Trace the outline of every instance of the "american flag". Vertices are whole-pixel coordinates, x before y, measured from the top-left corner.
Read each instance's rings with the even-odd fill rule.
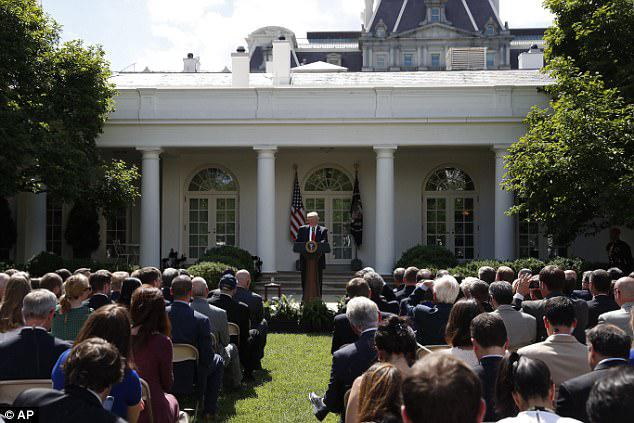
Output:
[[[297,172],[295,172],[295,176],[294,181],[292,202],[290,210],[290,234],[292,241],[296,241],[298,229],[305,224],[305,211],[301,194],[300,187],[298,181]]]

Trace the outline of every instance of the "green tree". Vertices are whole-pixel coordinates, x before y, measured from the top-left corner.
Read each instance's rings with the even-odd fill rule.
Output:
[[[139,196],[135,183],[139,177],[137,169],[122,162],[105,160],[97,149],[95,140],[102,131],[108,115],[113,109],[114,86],[107,80],[111,75],[101,46],[84,46],[81,41],[60,42],[59,25],[45,14],[35,0],[0,0],[0,170],[0,197],[7,197],[23,191],[38,192],[46,191],[59,200],[70,202],[81,199],[96,208],[108,209],[114,205],[126,205]]]
[[[634,38],[634,4],[632,0],[545,0],[544,4],[556,17],[555,24],[547,32],[545,37],[548,47],[546,51],[547,61],[559,57],[570,57],[581,70],[600,74],[608,88],[618,88],[628,103],[634,101],[634,54],[632,54],[632,42]]]

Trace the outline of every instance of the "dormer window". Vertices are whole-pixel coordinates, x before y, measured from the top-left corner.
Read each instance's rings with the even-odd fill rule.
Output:
[[[485,27],[485,35],[490,36],[491,36],[495,35],[495,26],[492,24],[487,24]]]
[[[375,34],[377,38],[385,38],[387,33],[387,27],[383,21],[382,19],[381,19],[376,26],[375,33]]]
[[[440,22],[441,18],[441,11],[439,7],[432,7],[430,11],[430,21],[433,22]]]

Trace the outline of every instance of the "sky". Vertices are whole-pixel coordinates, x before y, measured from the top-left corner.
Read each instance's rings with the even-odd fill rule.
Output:
[[[89,44],[101,44],[105,50],[113,71],[142,71],[146,66],[153,71],[182,71],[182,59],[189,51],[200,57],[202,71],[220,71],[226,66],[230,67],[230,54],[240,45],[246,45],[245,38],[256,29],[266,26],[283,26],[295,32],[297,38],[305,38],[306,31],[333,30],[361,30],[360,15],[364,7],[364,0],[40,0],[44,10],[63,27],[62,40],[82,39]],[[552,17],[542,6],[542,0],[500,0],[500,16],[503,21],[508,21],[511,28],[546,27],[552,23]]]

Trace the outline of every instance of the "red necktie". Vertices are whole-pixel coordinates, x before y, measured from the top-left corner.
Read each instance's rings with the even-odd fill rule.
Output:
[[[311,241],[315,241],[316,236],[315,231],[316,233],[316,228],[311,228]]]

